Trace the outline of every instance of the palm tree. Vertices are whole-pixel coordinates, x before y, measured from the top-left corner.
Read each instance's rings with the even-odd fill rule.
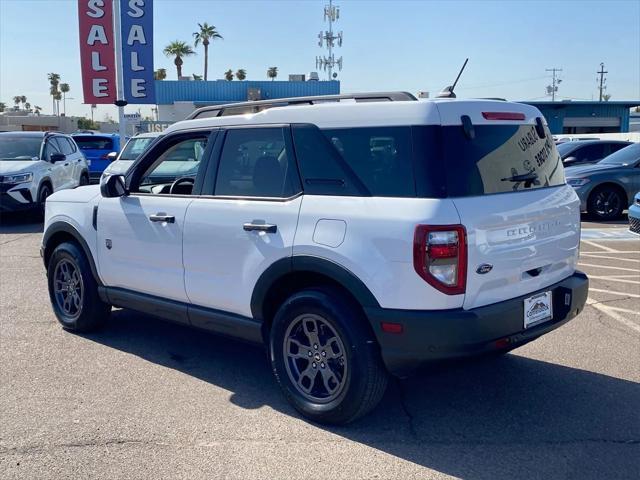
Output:
[[[31,104],[29,102],[25,102],[24,105],[24,109],[28,112],[30,113],[31,111]]]
[[[16,110],[19,109],[19,104],[21,103],[22,99],[22,97],[20,96],[14,96],[13,99],[16,109]]]
[[[27,97],[23,95],[21,96],[20,97],[20,101],[23,105],[23,108],[26,109]]]
[[[236,78],[241,81],[246,79],[247,74],[245,69],[238,69],[236,73],[235,74]]]
[[[182,57],[193,55],[195,54],[190,45],[185,42],[176,40],[172,42],[164,48],[163,53],[168,57],[175,56],[174,62],[177,71],[178,81],[182,75],[182,68],[183,62]]]
[[[267,71],[267,77],[271,79],[272,81],[277,77],[278,73],[278,67],[269,67]]]
[[[193,33],[194,39],[195,37],[194,46],[196,49],[201,42],[204,48],[204,80],[206,81],[208,77],[208,49],[210,42],[216,39],[223,39],[223,38],[216,29],[216,27],[212,25],[208,25],[205,21],[203,24],[198,23],[199,31]]]
[[[56,115],[56,107],[55,96],[58,91],[58,86],[60,82],[60,75],[52,72],[47,75],[47,77],[50,83],[50,95],[52,96],[53,108],[53,114]]]
[[[224,75],[226,80],[228,81],[232,81],[234,77],[233,71],[230,69],[224,73]]]
[[[60,85],[60,91],[62,92],[63,96],[63,113],[66,117],[66,93],[70,92],[70,87],[68,83],[63,83],[61,84]]]
[[[39,116],[42,109],[42,107],[36,105],[35,107],[34,105],[34,110],[36,114],[37,115]]]
[[[59,103],[62,98],[62,94],[59,90],[55,92],[54,99],[56,103],[56,109],[57,115],[60,115],[60,107]]]
[[[166,69],[162,68],[158,68],[154,73],[154,79],[157,80],[162,80],[166,79],[167,75]]]
[[[0,112],[4,112],[6,109],[6,104],[4,102],[0,102]]]

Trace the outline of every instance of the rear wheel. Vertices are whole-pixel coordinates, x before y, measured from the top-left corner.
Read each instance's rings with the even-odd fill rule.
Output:
[[[82,173],[82,174],[79,181],[79,186],[84,186],[89,184],[89,177],[87,173]]]
[[[55,314],[58,320],[65,329],[81,332],[86,332],[94,330],[102,326],[107,320],[111,307],[100,299],[98,292],[98,285],[93,275],[88,261],[84,253],[75,243],[66,242],[57,246],[51,256],[47,270],[49,294],[51,303]]]
[[[599,220],[611,220],[620,217],[625,206],[623,195],[618,189],[613,186],[605,185],[594,190],[589,197],[588,204],[588,213]]]
[[[358,308],[336,289],[308,289],[295,294],[285,301],[275,316],[271,331],[269,348],[273,371],[286,397],[300,413],[312,420],[324,423],[345,424],[365,415],[377,405],[385,391],[387,383],[387,374],[382,363],[374,336]]]

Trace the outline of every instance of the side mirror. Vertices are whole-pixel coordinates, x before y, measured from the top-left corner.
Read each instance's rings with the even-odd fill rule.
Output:
[[[61,153],[54,153],[50,155],[50,159],[51,163],[56,163],[61,162],[66,160],[66,155],[65,155]]]
[[[109,175],[101,182],[100,187],[101,195],[106,198],[112,198],[124,196],[126,193],[126,189],[124,176],[120,175]]]
[[[118,153],[119,152],[109,152],[111,153],[107,154],[107,160],[111,162],[115,161],[117,157]]]

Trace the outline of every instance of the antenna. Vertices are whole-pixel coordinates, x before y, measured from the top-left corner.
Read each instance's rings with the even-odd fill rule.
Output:
[[[328,56],[316,56],[316,69],[322,69],[328,72],[328,79],[331,80],[337,78],[337,73],[332,72],[336,65],[341,72],[342,69],[342,56],[336,59],[333,53],[334,46],[341,47],[343,42],[343,31],[334,34],[333,29],[333,23],[340,18],[340,7],[333,5],[332,0],[329,0],[329,4],[324,6],[324,21],[328,22],[329,26],[328,30],[320,32],[318,36],[318,46],[327,48],[328,52]]]
[[[469,59],[466,58],[453,84],[453,85],[445,87],[437,96],[436,98],[456,98],[454,91],[455,87],[457,84],[467,64]]]

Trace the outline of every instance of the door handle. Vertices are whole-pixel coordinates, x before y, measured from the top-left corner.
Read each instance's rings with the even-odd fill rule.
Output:
[[[175,223],[175,216],[168,215],[162,214],[154,214],[149,216],[150,221],[153,222],[158,222]]]
[[[270,233],[277,233],[277,225],[271,224],[261,224],[249,223],[245,223],[242,228],[246,231],[254,231]]]

